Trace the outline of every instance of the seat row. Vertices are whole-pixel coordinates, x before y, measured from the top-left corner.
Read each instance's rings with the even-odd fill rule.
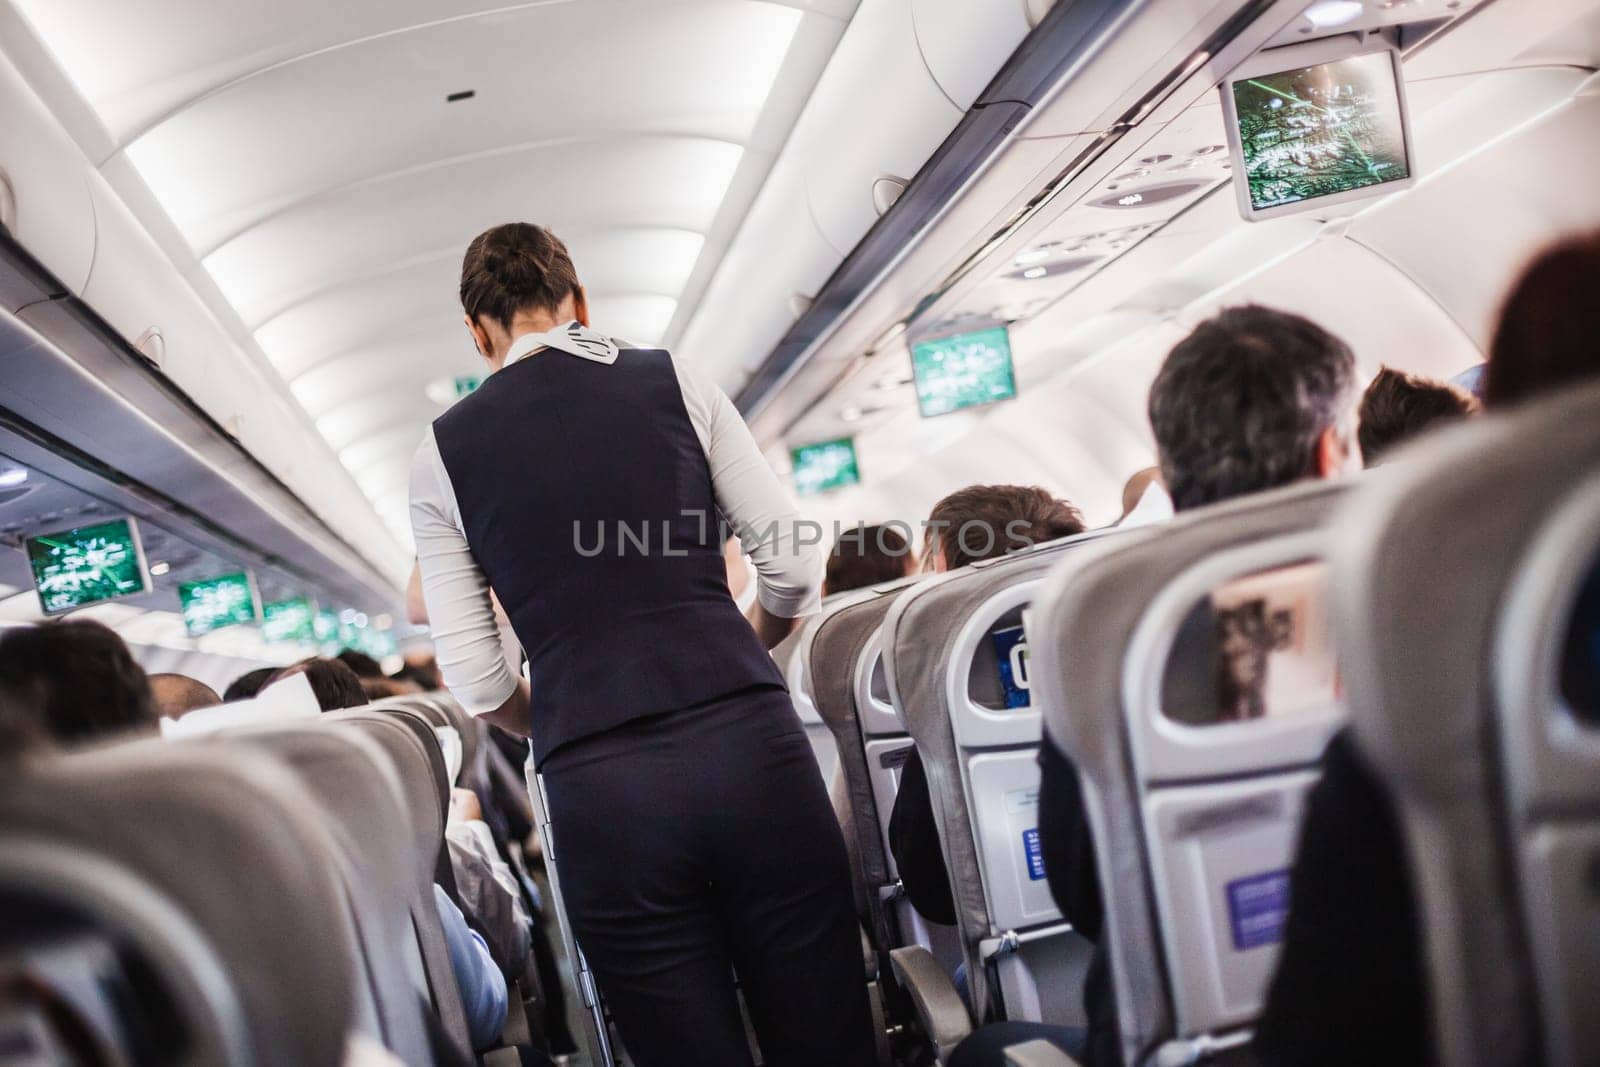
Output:
[[[472,1063],[471,1043],[433,887],[455,893],[445,836],[451,782],[441,738],[454,734],[462,746],[462,784],[483,771],[481,726],[443,694],[427,694],[281,723],[231,726],[198,737],[127,742],[44,757],[0,787],[0,945],[9,982],[23,982],[38,995],[7,1001],[10,1024],[29,1034],[44,1063],[60,1041],[90,1062],[188,1064]],[[520,1013],[512,1011],[503,1046],[482,1061],[516,1063]]]
[[[1189,1063],[1248,1046],[1284,944],[1302,816],[1330,737],[1346,726],[1395,803],[1418,910],[1433,1042],[1445,1064],[1600,1063],[1600,955],[1593,937],[1600,838],[1600,715],[1570,698],[1575,673],[1594,692],[1595,645],[1570,640],[1575,627],[1600,632],[1600,619],[1573,619],[1600,558],[1600,390],[1589,389],[1463,426],[1354,481],[1297,486],[1191,512],[1163,527],[1084,535],[979,565],[832,598],[787,650],[798,705],[831,730],[848,796],[843,810],[863,928],[878,966],[868,973],[895,1033],[915,1035],[942,1063],[975,1026],[1002,1019],[1081,1025],[1088,941],[1063,917],[1044,871],[1037,753],[1044,733],[1077,771],[1104,918],[1098,937],[1109,957],[1123,1063]],[[887,841],[899,770],[912,746],[921,754],[955,903],[954,930],[929,925],[906,903]]]

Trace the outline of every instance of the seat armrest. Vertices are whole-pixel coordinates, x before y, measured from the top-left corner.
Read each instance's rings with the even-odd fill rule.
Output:
[[[878,959],[877,954],[864,928],[859,930],[865,976],[866,981],[871,982],[878,978]]]
[[[967,1008],[950,978],[930,952],[922,945],[909,945],[891,950],[890,957],[897,979],[910,996],[924,1033],[932,1044],[939,1063],[944,1065],[955,1047],[972,1032],[972,1021]]]
[[[1079,1067],[1078,1062],[1058,1047],[1044,1040],[1036,1039],[1005,1048],[1005,1059],[1006,1067]]]

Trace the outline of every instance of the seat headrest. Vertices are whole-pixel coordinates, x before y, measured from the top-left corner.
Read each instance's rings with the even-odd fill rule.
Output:
[[[7,834],[25,835],[98,854],[129,870],[171,899],[204,935],[239,991],[257,1063],[333,1063],[341,1059],[356,1006],[355,939],[338,880],[338,848],[317,805],[305,798],[300,781],[276,760],[247,745],[206,738],[175,744],[153,739],[92,748],[40,761],[0,783],[0,825]]]

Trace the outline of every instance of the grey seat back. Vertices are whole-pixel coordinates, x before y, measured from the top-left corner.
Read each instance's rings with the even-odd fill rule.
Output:
[[[1440,435],[1381,475],[1341,516],[1336,631],[1350,657],[1349,704],[1358,742],[1395,801],[1422,916],[1427,974],[1441,1062],[1465,1065],[1600,1063],[1600,950],[1597,946],[1597,859],[1600,855],[1600,724],[1570,707],[1557,682],[1564,637],[1583,583],[1592,581],[1600,551],[1600,390],[1591,387]]]
[[[471,1048],[465,1014],[449,962],[446,944],[430,887],[436,882],[456,897],[443,833],[449,805],[444,760],[431,724],[413,712],[390,708],[376,710],[360,708],[323,714],[320,722],[363,733],[382,748],[395,770],[402,788],[411,836],[411,848],[407,850],[417,895],[412,898],[413,925],[425,962],[433,1005],[447,1033],[463,1048]]]
[[[793,632],[770,651],[789,689],[796,713],[811,745],[824,782],[831,782],[838,768],[837,746],[830,730],[819,714],[809,690],[802,657],[798,655],[807,628],[803,626]]]
[[[353,961],[358,948],[337,873],[339,848],[325,824],[326,815],[303,794],[302,783],[279,762],[249,746],[224,742],[172,744],[154,740],[120,744],[49,759],[0,781],[0,830],[7,842],[76,849],[129,872],[174,904],[208,943],[242,1007],[254,1064],[288,1066],[342,1062],[360,997]],[[0,848],[0,867],[15,873],[24,849]]]
[[[1327,632],[1325,522],[1347,487],[1315,482],[1206,508],[1064,559],[1050,575],[1034,606],[1034,680],[1049,736],[1078,768],[1095,850],[1125,1063],[1141,1063],[1150,1055],[1182,1057],[1244,1041],[1262,1003],[1287,913],[1289,874],[1305,796],[1316,780],[1320,754],[1344,715],[1326,646],[1315,660],[1328,666],[1315,685],[1298,682],[1269,657],[1276,621],[1278,642],[1311,629]],[[1274,707],[1261,700],[1223,709],[1223,642],[1231,639],[1214,614],[1213,597],[1227,598],[1234,624],[1255,619],[1263,629],[1246,635],[1253,653],[1228,660],[1241,669],[1254,665],[1254,697],[1273,689]],[[1290,692],[1273,685],[1275,673],[1286,673]],[[1275,596],[1302,597],[1292,610]]]
[[[858,910],[880,955],[903,943],[905,934],[887,905],[896,879],[881,825],[888,815],[899,765],[885,755],[889,750],[907,748],[910,742],[902,737],[889,743],[865,730],[861,716],[870,714],[861,701],[860,666],[890,604],[915,578],[878,587],[857,590],[829,598],[820,614],[803,628],[794,658],[800,663],[800,687],[833,736],[840,769],[848,795],[854,878]]]
[[[341,866],[362,951],[363,971],[374,992],[382,1043],[407,1063],[425,1063],[432,1057],[424,1014],[430,1006],[430,978],[413,925],[413,915],[435,905],[431,896],[422,897],[415,873],[419,865],[412,853],[416,843],[397,770],[377,742],[359,732],[316,720],[307,725],[241,727],[223,732],[218,736],[252,745],[281,759],[302,781],[305,789],[330,815],[328,824],[341,846]],[[454,981],[448,972],[439,978]]]
[[[1045,883],[1037,845],[1039,711],[1035,705],[1010,706],[1001,671],[1023,664],[1022,616],[1049,565],[1063,554],[1104,537],[1095,532],[946,573],[908,590],[888,611],[882,628],[883,684],[895,722],[904,723],[922,759],[950,882],[972,1004],[979,1019],[1004,1018],[1070,1023],[1081,1020],[1081,998],[1075,994],[1087,962],[1087,945],[1064,924]],[[1026,677],[1013,677],[1018,692],[1027,692]],[[991,962],[1000,985],[990,981]]]

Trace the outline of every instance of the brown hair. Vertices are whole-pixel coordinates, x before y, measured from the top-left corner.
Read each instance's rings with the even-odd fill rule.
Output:
[[[1520,276],[1504,304],[1490,350],[1484,390],[1485,403],[1492,408],[1590,378],[1600,378],[1600,247],[1600,230],[1554,244],[1539,254]]]
[[[836,541],[828,557],[823,588],[826,595],[880,584],[904,577],[913,559],[908,539],[891,524],[859,526],[843,532]]]
[[[505,223],[482,232],[468,246],[463,261],[459,294],[464,311],[471,319],[488,318],[508,328],[518,311],[536,309],[554,312],[570,296],[581,299],[581,289],[572,260],[564,243],[543,227],[527,223]]]
[[[1481,405],[1472,395],[1450,384],[1383,367],[1364,392],[1359,409],[1358,437],[1366,467],[1376,466],[1392,449],[1413,439],[1435,424],[1478,413]]]
[[[951,569],[1026,548],[1034,544],[1082,533],[1086,527],[1079,509],[1038,486],[975,485],[956,491],[937,502],[930,515],[925,539],[924,560],[932,560],[942,547],[947,568]]]

